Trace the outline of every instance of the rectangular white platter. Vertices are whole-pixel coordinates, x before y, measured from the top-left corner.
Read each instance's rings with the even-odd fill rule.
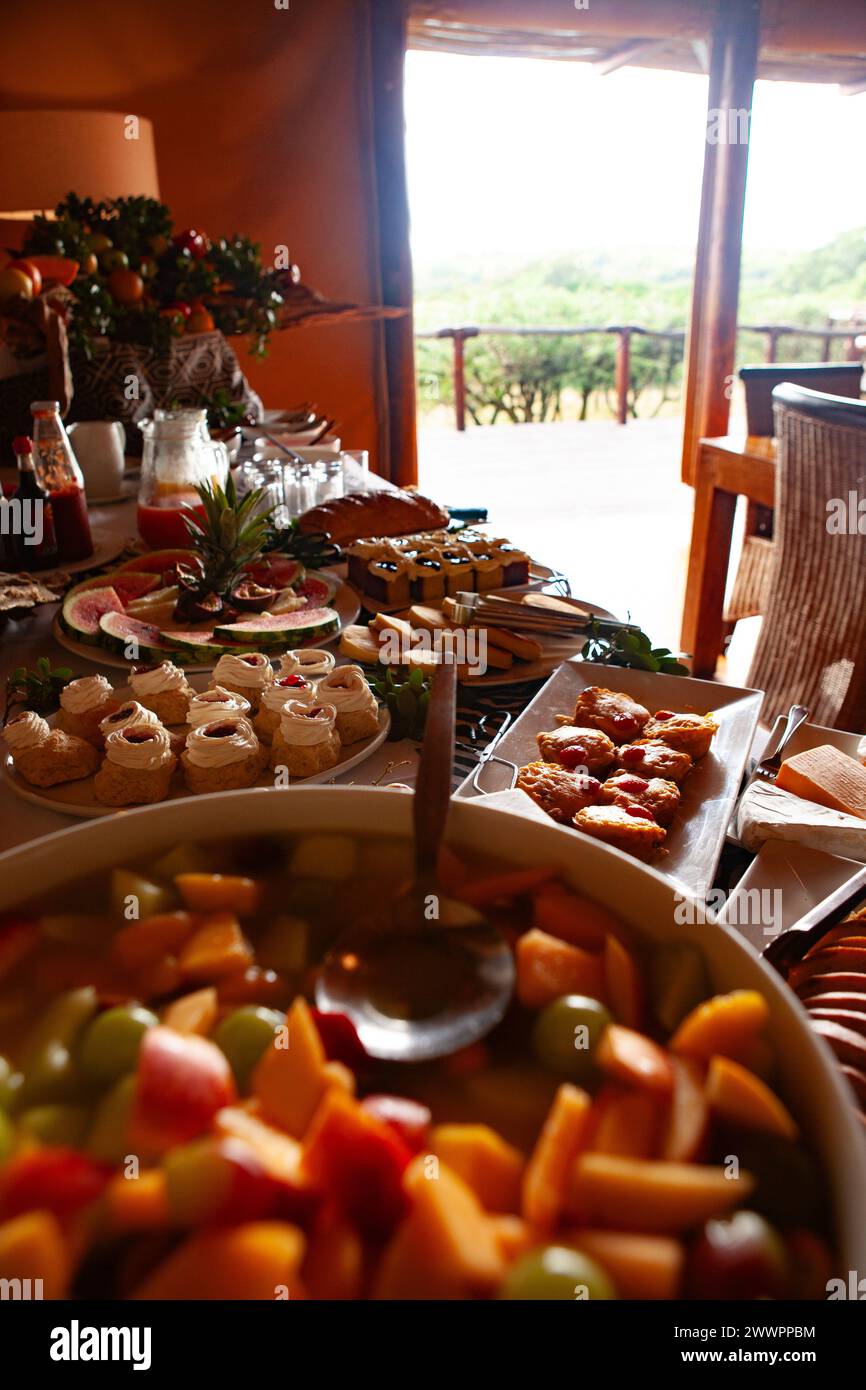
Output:
[[[627,693],[653,713],[664,708],[678,712],[713,713],[720,725],[709,753],[697,763],[682,787],[682,801],[665,843],[667,854],[653,865],[694,893],[710,889],[758,722],[763,696],[761,692],[707,681],[612,666],[572,659],[559,667],[502,737],[493,752],[520,767],[539,758],[536,734],[557,727],[556,715],[570,714],[581,691],[591,685]],[[512,779],[509,770],[493,762],[482,768],[476,779],[481,791],[473,786],[473,774],[466,778],[455,794],[468,797],[505,789]]]

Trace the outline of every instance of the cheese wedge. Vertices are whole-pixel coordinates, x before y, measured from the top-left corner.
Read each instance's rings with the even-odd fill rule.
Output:
[[[866,820],[866,767],[831,745],[823,745],[795,755],[783,762],[776,781],[778,787],[806,800]]]
[[[741,802],[737,815],[737,838],[748,848],[756,852],[765,841],[772,839],[793,842],[834,855],[866,862],[866,823],[861,819],[796,797],[772,784],[758,781],[751,786]]]

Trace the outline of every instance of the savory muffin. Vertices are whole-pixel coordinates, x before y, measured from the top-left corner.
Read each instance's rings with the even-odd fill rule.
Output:
[[[572,718],[573,725],[602,729],[616,744],[635,740],[641,735],[650,718],[649,712],[629,695],[599,687],[589,686],[582,691],[576,703]]]
[[[619,771],[603,783],[600,789],[599,801],[604,804],[625,807],[636,805],[647,808],[660,825],[669,826],[679,806],[681,795],[677,785],[672,781],[659,778],[648,779],[627,771]]]
[[[563,725],[556,730],[542,732],[537,735],[537,743],[542,759],[548,762],[557,762],[568,768],[579,769],[588,773],[604,772],[616,759],[616,749],[611,739],[601,729]]]
[[[666,836],[666,831],[653,819],[651,814],[646,808],[635,805],[629,807],[597,805],[585,808],[577,813],[573,822],[576,828],[640,859],[647,860],[657,854]]]
[[[598,802],[601,785],[597,778],[571,770],[562,765],[538,760],[520,769],[517,779],[517,786],[527,793],[550,817],[559,823],[569,824],[580,809]]]
[[[656,711],[644,730],[644,738],[660,740],[672,748],[688,754],[694,760],[704,756],[709,749],[712,739],[718,728],[718,723],[712,716],[693,713],[676,713],[666,710]]]
[[[644,739],[621,747],[618,751],[618,762],[622,769],[648,779],[660,778],[678,783],[684,779],[693,766],[693,760],[687,753],[678,751],[659,739]]]

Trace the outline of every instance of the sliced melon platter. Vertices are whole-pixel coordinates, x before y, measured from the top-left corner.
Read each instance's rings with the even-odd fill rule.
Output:
[[[175,582],[178,564],[189,564],[190,550],[162,550],[132,558],[111,572],[80,582],[66,593],[59,618],[60,627],[72,640],[122,654],[133,638],[143,660],[169,660],[182,665],[210,665],[225,653],[242,649],[290,648],[331,637],[340,629],[340,616],[330,605],[339,583],[327,575],[307,573],[299,562],[278,556],[268,557],[251,565],[246,573],[257,583],[266,583],[277,592],[266,612],[231,612],[217,622],[210,621],[191,626],[175,621],[173,615],[178,592]]]

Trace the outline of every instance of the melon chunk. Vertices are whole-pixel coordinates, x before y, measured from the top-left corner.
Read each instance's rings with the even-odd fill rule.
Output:
[[[606,938],[617,925],[617,921],[608,911],[589,899],[577,895],[557,880],[542,885],[533,896],[533,911],[532,926],[571,944],[590,950],[599,950],[604,946]]]
[[[727,1057],[717,1056],[711,1059],[706,1084],[706,1097],[713,1111],[723,1119],[746,1128],[762,1130],[792,1139],[798,1136],[798,1127],[787,1109],[770,1088],[759,1077]]]
[[[660,1105],[658,1096],[647,1090],[628,1090],[610,1086],[598,1093],[593,1108],[592,1136],[587,1148],[594,1152],[641,1158],[654,1158],[658,1151],[658,1140],[664,1106]]]
[[[595,1061],[600,1068],[613,1079],[625,1084],[642,1088],[656,1093],[669,1094],[673,1086],[673,1072],[669,1058],[659,1046],[643,1034],[618,1024],[609,1024],[603,1033],[595,1052]]]
[[[821,745],[792,756],[783,762],[776,780],[777,786],[805,800],[866,820],[866,768],[854,758],[829,745]]]
[[[604,943],[605,981],[611,1009],[617,1021],[627,1027],[639,1029],[642,1025],[645,1008],[643,987],[639,971],[632,955],[615,935],[608,934]]]
[[[670,1047],[676,1053],[707,1061],[716,1054],[733,1057],[738,1060],[760,1035],[770,1011],[762,995],[753,990],[738,990],[728,994],[715,996],[699,1005],[683,1019],[670,1041]]]
[[[37,1296],[31,1284],[31,1296],[55,1300],[66,1298],[71,1268],[71,1260],[64,1237],[55,1215],[42,1210],[23,1213],[0,1225],[0,1280],[42,1280],[42,1294]]]
[[[307,1004],[302,998],[297,998],[289,1009],[286,1020],[285,1046],[278,1046],[279,1034],[272,1045],[267,1047],[253,1074],[252,1091],[261,1103],[264,1116],[296,1138],[303,1138],[329,1082],[325,1068],[327,1060],[319,1033]]]
[[[404,1188],[413,1207],[384,1252],[374,1291],[376,1299],[460,1299],[493,1293],[502,1281],[507,1267],[493,1219],[486,1214],[471,1188],[442,1162],[435,1176],[428,1176],[426,1155],[419,1155],[409,1166],[404,1176]]]
[[[540,1008],[563,995],[580,994],[606,1002],[603,957],[567,943],[536,929],[532,929],[519,938],[515,950],[517,977],[517,995],[521,1003],[530,1008]]]
[[[678,1240],[669,1237],[596,1230],[579,1230],[566,1233],[561,1239],[562,1244],[579,1250],[598,1262],[609,1274],[622,1298],[640,1300],[670,1300],[678,1297],[685,1255],[684,1248]]]
[[[171,1001],[163,1013],[163,1023],[178,1032],[196,1034],[203,1036],[209,1035],[216,1023],[218,1012],[218,996],[215,988],[208,986]]]
[[[520,1209],[520,1195],[525,1159],[518,1149],[509,1144],[489,1126],[482,1124],[443,1124],[430,1131],[429,1150],[436,1155],[471,1188],[487,1211],[516,1214]]]
[[[568,1209],[581,1223],[606,1228],[656,1234],[673,1234],[699,1226],[712,1217],[721,1216],[747,1199],[754,1188],[753,1176],[741,1170],[738,1177],[728,1176],[725,1168],[665,1161],[651,1161],[593,1153],[579,1155],[572,1167]]]
[[[281,1288],[291,1300],[307,1296],[298,1274],[307,1244],[303,1233],[291,1224],[275,1221],[260,1221],[196,1234],[184,1242],[145,1278],[134,1297],[139,1300],[275,1300]]]
[[[702,1066],[691,1059],[674,1057],[672,1063],[674,1074],[674,1084],[661,1147],[661,1157],[668,1160],[686,1162],[697,1160],[702,1154],[708,1134],[710,1111],[704,1092]]]
[[[523,1180],[522,1209],[526,1220],[544,1230],[552,1229],[558,1221],[568,1190],[570,1166],[585,1140],[591,1104],[588,1093],[566,1082],[559,1087],[528,1164]]]

